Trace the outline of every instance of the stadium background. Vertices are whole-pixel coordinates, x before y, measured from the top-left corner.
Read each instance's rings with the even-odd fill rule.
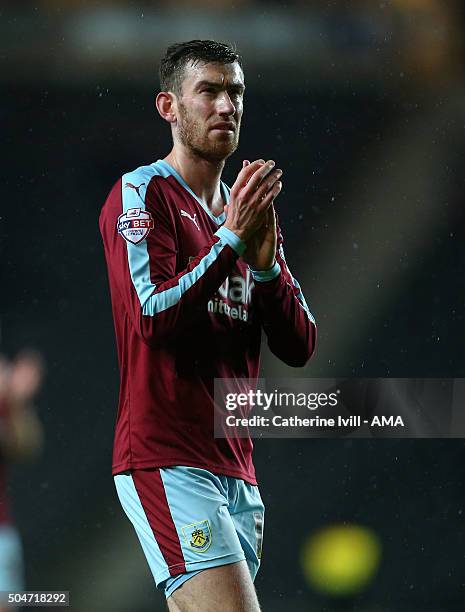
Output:
[[[2,3],[0,26],[2,45],[3,201],[1,208],[2,278],[2,351],[10,355],[26,345],[41,349],[49,368],[38,406],[46,431],[46,450],[36,465],[14,467],[10,488],[25,550],[28,589],[70,589],[74,610],[148,611],[162,609],[134,534],[117,502],[109,469],[117,393],[117,372],[108,289],[97,219],[108,190],[122,172],[165,155],[170,145],[169,131],[152,109],[158,59],[169,42],[197,38],[235,41],[244,58],[247,89],[240,149],[228,162],[225,177],[231,185],[243,158],[275,158],[284,170],[284,189],[277,206],[285,234],[287,258],[319,323],[319,352],[309,367],[294,372],[267,355],[262,366],[265,375],[332,377],[372,376],[464,377],[464,153],[465,147],[464,10],[460,1],[404,0],[337,2],[215,2],[138,2],[30,1]],[[465,609],[465,446],[463,440],[344,440],[269,440],[256,442],[256,465],[267,510],[263,566],[256,584],[264,610],[390,612],[447,612]],[[356,598],[330,598],[306,583],[300,559],[304,540],[319,527],[351,521],[373,529],[382,542],[382,562],[372,582]]]

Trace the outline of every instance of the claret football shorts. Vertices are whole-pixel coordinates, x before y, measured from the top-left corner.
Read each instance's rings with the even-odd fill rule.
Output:
[[[119,499],[126,514],[134,526],[158,588],[164,589],[167,598],[187,580],[204,569],[246,560],[253,580],[257,573],[260,563],[263,536],[264,506],[257,487],[237,478],[214,474],[204,469],[180,466],[129,471],[115,475],[114,479]]]

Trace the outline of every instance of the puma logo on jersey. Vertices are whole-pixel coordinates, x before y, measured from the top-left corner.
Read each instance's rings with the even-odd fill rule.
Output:
[[[188,213],[185,211],[181,209],[180,210],[181,216],[187,217],[188,218],[194,223],[198,230],[199,232],[200,230],[200,228],[197,222],[196,218],[197,214],[195,213],[193,217]]]
[[[136,186],[129,182],[128,181],[125,185],[125,187],[128,187],[136,191],[136,192],[141,199],[142,199],[139,191],[140,187],[141,187],[146,184],[144,183],[139,184],[141,185]]]

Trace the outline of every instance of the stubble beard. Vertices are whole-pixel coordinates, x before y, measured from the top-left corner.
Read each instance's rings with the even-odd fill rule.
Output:
[[[178,124],[178,136],[181,144],[187,148],[195,155],[208,161],[215,162],[223,161],[231,155],[238,148],[239,132],[239,126],[237,126],[232,140],[226,140],[222,141],[218,139],[213,140],[208,137],[209,133],[206,129],[203,123],[189,116],[187,108],[180,102],[178,106],[182,120]]]

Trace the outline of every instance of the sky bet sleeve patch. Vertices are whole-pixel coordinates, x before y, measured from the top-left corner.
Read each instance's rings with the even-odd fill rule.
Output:
[[[154,225],[153,219],[151,213],[140,208],[130,208],[118,217],[117,228],[118,233],[127,241],[133,244],[138,244],[147,237]]]

